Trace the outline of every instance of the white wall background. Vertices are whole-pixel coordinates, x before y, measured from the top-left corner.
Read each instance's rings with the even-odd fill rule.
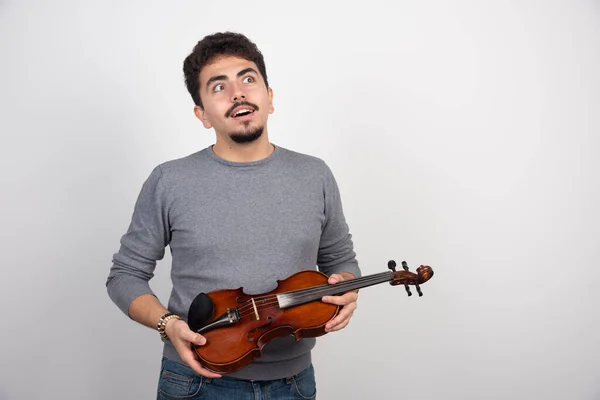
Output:
[[[423,287],[424,297],[407,297],[403,288],[384,285],[362,290],[357,312],[346,330],[320,338],[314,354],[320,399],[600,399],[600,269],[596,263],[600,257],[600,162],[596,156],[600,146],[600,4],[596,1],[402,1],[393,6],[379,1],[345,2],[56,1],[44,2],[5,0],[0,1],[0,128],[2,135],[2,255],[0,349],[0,399],[149,399],[155,396],[161,348],[156,332],[130,322],[108,299],[104,285],[111,259],[126,228],[142,182],[157,163],[189,154],[214,142],[214,135],[195,119],[181,73],[182,61],[202,35],[222,30],[237,30],[257,42],[265,56],[277,108],[268,125],[273,143],[325,158],[336,174],[364,274],[385,271],[388,259],[433,266],[436,276]],[[169,290],[169,256],[158,266],[152,286],[166,303]]]

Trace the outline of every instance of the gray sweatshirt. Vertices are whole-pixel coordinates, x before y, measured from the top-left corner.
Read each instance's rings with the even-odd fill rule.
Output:
[[[187,321],[187,314],[190,304],[199,293],[220,289],[233,289],[241,287],[249,294],[263,293],[275,289],[277,280],[282,280],[299,271],[317,268],[328,275],[345,271],[361,277],[348,227],[343,213],[339,190],[330,168],[320,159],[276,146],[275,151],[267,158],[253,162],[230,162],[216,155],[210,146],[191,155],[157,165],[144,183],[134,208],[131,222],[127,231],[122,237],[106,283],[109,297],[127,316],[131,301],[143,294],[154,294],[149,286],[157,261],[163,259],[167,245],[172,254],[171,277],[173,286],[167,308]],[[303,339],[297,342],[293,337],[273,339],[263,350],[263,356],[245,368],[228,376],[259,380],[286,377],[297,373],[310,364],[315,339]],[[164,341],[163,356],[181,362],[177,352],[169,341]]]

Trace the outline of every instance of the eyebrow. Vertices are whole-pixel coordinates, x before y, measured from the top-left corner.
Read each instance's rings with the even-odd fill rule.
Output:
[[[228,79],[226,75],[219,75],[209,78],[206,85],[208,87],[212,83],[216,81],[225,80],[225,81]],[[239,77],[249,72],[252,72],[258,75],[257,71],[254,69],[250,67],[248,67],[238,72],[237,75]]]

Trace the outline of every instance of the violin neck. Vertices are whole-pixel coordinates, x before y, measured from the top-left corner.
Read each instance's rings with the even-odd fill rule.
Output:
[[[288,308],[318,300],[325,296],[339,295],[349,291],[355,290],[387,282],[393,280],[393,273],[390,271],[352,279],[333,284],[327,284],[283,293],[276,295],[281,309]]]

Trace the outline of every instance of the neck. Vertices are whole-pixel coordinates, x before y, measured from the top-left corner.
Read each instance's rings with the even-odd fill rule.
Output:
[[[248,143],[236,143],[231,140],[223,139],[218,136],[216,142],[213,147],[213,152],[218,156],[226,160],[234,162],[249,162],[261,160],[271,155],[275,148],[269,141],[265,131],[262,136],[254,142]]]
[[[345,292],[359,289],[391,281],[394,277],[394,273],[388,272],[379,273],[357,278],[350,279],[333,285],[329,284],[325,284],[297,290],[285,292],[277,295],[280,308],[287,308],[303,304],[320,299],[324,296],[331,295],[339,295]]]

